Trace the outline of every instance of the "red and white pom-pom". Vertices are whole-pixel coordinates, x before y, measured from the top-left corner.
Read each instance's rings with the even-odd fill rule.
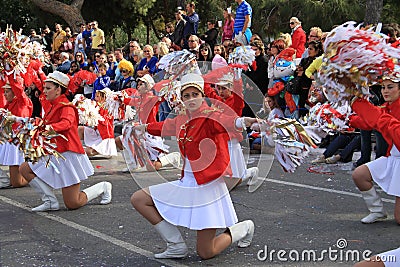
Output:
[[[355,26],[355,22],[349,22],[337,27],[330,32],[327,37],[324,44],[324,57],[322,66],[316,78],[319,85],[323,85],[325,95],[330,102],[344,104],[354,96],[369,95],[368,85],[378,80],[378,76],[385,71],[392,71],[395,65],[394,58],[400,58],[400,50],[393,47],[387,43],[385,38],[381,35],[374,33],[373,29],[363,30]]]
[[[77,108],[78,110],[79,120],[79,124],[86,125],[84,126],[94,127],[98,126],[98,122],[100,121],[104,121],[104,119],[99,113],[99,108],[96,104],[96,102],[89,99],[80,94],[76,94],[72,102]]]
[[[317,104],[309,110],[309,114],[306,118],[308,126],[314,126],[318,127],[328,134],[332,134],[338,131],[351,131],[355,130],[348,126],[349,118],[350,113],[351,115],[351,108],[346,101],[344,105],[340,106],[338,104],[334,105],[327,103],[322,104],[320,103]]]

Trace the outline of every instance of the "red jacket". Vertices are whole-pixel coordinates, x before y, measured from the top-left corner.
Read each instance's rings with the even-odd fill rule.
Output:
[[[139,94],[135,89],[131,91],[130,97],[124,99],[124,104],[129,105],[135,107],[138,115],[138,117],[141,123],[148,123],[157,122],[156,118],[160,101],[159,97],[155,96],[152,91],[150,91],[144,94]]]
[[[114,138],[114,120],[113,116],[109,114],[107,110],[102,107],[99,108],[99,113],[104,119],[104,121],[99,121],[98,124],[97,129],[99,132],[102,139]]]
[[[221,105],[222,103],[226,105],[234,111],[235,111],[238,116],[242,116],[242,111],[244,107],[244,98],[242,90],[242,83],[238,81],[235,80],[233,89],[232,94],[229,98],[225,99],[221,98],[210,85],[206,83],[204,87],[204,91],[206,96],[212,99],[213,99],[217,100],[211,103],[219,109],[223,109],[223,105]],[[239,142],[243,140],[243,136],[241,132],[237,132],[232,135],[232,136],[239,141]],[[228,142],[229,138],[230,137],[226,135],[226,139]]]
[[[292,37],[292,44],[290,47],[295,49],[296,51],[296,58],[301,58],[305,50],[306,39],[306,35],[304,31],[301,26],[298,26],[298,27],[293,33],[291,37]]]
[[[187,157],[190,162],[197,184],[204,184],[225,175],[231,175],[229,151],[224,135],[236,131],[235,122],[236,115],[232,112],[221,112],[213,108],[208,107],[204,101],[202,105],[196,112],[189,114],[181,114],[172,119],[166,119],[165,121],[152,123],[148,124],[147,130],[151,135],[166,136],[176,135],[182,156]]]
[[[367,130],[376,129],[381,133],[388,144],[389,145],[387,155],[388,155],[394,143],[398,149],[400,146],[400,98],[390,104],[386,103],[380,107],[375,106],[365,100],[360,99],[354,102],[352,106],[353,111],[359,115],[351,117],[350,124],[354,127]]]
[[[68,139],[66,140],[61,137],[57,137],[52,140],[57,146],[56,151],[62,153],[67,151],[71,151],[76,153],[83,154],[85,153],[80,139],[78,135],[78,124],[79,120],[78,116],[78,112],[75,106],[67,99],[65,95],[61,95],[53,101],[50,102],[51,106],[49,111],[45,115],[43,119],[46,125],[49,125],[58,133],[63,135]]]
[[[17,77],[17,80],[15,80],[10,75],[9,80],[9,82],[13,92],[15,96],[11,103],[10,102],[5,104],[4,108],[9,110],[13,115],[21,117],[29,117],[32,115],[33,109],[33,105],[31,101],[24,91],[23,81],[21,77]]]

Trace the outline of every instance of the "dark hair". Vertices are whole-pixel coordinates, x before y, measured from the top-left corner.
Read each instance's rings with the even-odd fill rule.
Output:
[[[199,50],[199,61],[212,61],[213,57],[213,51],[211,51],[211,48],[209,44],[205,43],[204,43],[200,45]],[[203,49],[207,49],[208,51],[208,53],[207,58],[204,58],[201,53],[202,48]]]
[[[51,81],[48,81],[53,84],[57,87],[60,87],[61,89],[61,94],[65,94],[67,92],[67,88],[63,86],[62,86],[59,84],[55,82]]]
[[[101,62],[98,66],[98,69],[103,68],[107,70],[107,68],[106,64],[102,63]]]
[[[217,46],[218,47],[221,49],[221,53],[220,56],[224,58],[225,58],[226,54],[225,47],[221,44],[217,44],[214,46],[214,50]]]
[[[324,51],[323,52],[323,47],[322,42],[318,41],[310,41],[308,45],[308,46],[312,46],[317,52],[316,58],[317,57],[318,57],[322,55]]]
[[[79,71],[80,69],[80,63],[77,61],[72,61],[71,64],[72,67],[72,64],[76,64],[77,68],[75,72]]]
[[[187,4],[189,5],[189,6],[193,8],[195,8],[195,3],[193,2],[191,2]]]

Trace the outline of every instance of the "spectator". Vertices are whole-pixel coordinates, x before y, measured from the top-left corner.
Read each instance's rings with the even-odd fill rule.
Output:
[[[109,66],[106,73],[110,78],[112,83],[113,81],[114,83],[116,75],[116,71],[118,67],[118,62],[116,60],[114,53],[109,53],[107,57],[108,61],[108,66]]]
[[[116,48],[118,49],[115,49],[114,53],[116,60],[118,63],[123,59],[124,59],[123,54],[123,52],[121,48]]]
[[[46,47],[45,49],[48,51],[52,51],[53,38],[54,34],[46,24],[45,26],[41,34],[42,34],[42,37],[43,43]]]
[[[108,68],[104,63],[100,63],[98,66],[98,69],[99,73],[98,77],[94,83],[93,86],[93,90],[92,94],[91,99],[94,100],[96,96],[96,92],[99,91],[100,91],[105,88],[109,88],[111,81],[110,77],[106,75],[107,69]]]
[[[138,62],[137,60],[136,62],[134,56],[135,52],[136,51],[141,50],[140,46],[137,41],[133,40],[128,43],[126,47],[126,56],[125,54],[124,58],[129,61],[133,64],[134,67]]]
[[[156,71],[156,64],[158,61],[157,57],[154,56],[154,54],[153,49],[151,45],[145,45],[143,48],[144,57],[140,62],[137,68],[137,77],[141,77],[145,75],[146,74],[154,74]]]
[[[60,63],[56,70],[65,74],[68,74],[69,70],[70,70],[71,62],[69,59],[69,54],[66,52],[62,52],[60,55]]]
[[[75,74],[76,73],[80,70],[80,66],[78,62],[76,61],[72,61],[70,65],[70,68],[68,74],[71,77],[73,77]]]
[[[261,91],[263,95],[265,95],[268,89],[268,84],[269,80],[267,79],[268,75],[268,60],[264,52],[264,45],[262,41],[255,41],[250,43],[251,49],[256,52],[255,53],[255,63],[253,63],[250,67],[249,71],[246,72],[246,74],[258,87]]]
[[[176,23],[174,33],[173,41],[175,50],[181,50],[183,46],[184,40],[184,30],[186,22],[183,18],[182,15],[182,11],[178,10],[179,11],[175,12]]]
[[[55,23],[55,30],[56,30],[53,36],[52,47],[52,51],[59,51],[61,46],[65,40],[66,32],[63,30],[61,25],[57,23],[56,25]]]
[[[199,50],[198,61],[212,61],[213,57],[213,54],[210,45],[206,43],[204,43],[200,45]]]
[[[226,40],[223,42],[223,46],[225,50],[225,59],[228,60],[229,56],[230,53],[234,50],[235,46],[232,40]]]
[[[88,64],[85,60],[84,56],[84,52],[80,52],[80,51],[76,53],[75,58],[75,59],[79,64],[80,69],[88,65]]]
[[[238,41],[244,45],[247,45],[250,41],[252,34],[250,29],[251,25],[252,13],[252,8],[249,3],[248,3],[244,0],[235,0],[238,4],[234,24],[234,36]]]
[[[98,47],[102,44],[105,44],[105,38],[103,30],[102,31],[99,27],[98,29],[98,23],[97,21],[93,21],[91,24],[93,31],[92,29],[91,36],[92,40],[91,53],[93,54],[97,52],[102,52],[102,48],[100,47]]]
[[[124,59],[119,62],[118,67],[119,70],[122,76],[122,77],[117,83],[116,90],[119,91],[129,88],[135,88],[136,84],[134,78],[132,77],[134,70],[132,63]]]
[[[292,44],[289,46],[296,50],[296,58],[301,58],[301,57],[305,50],[306,36],[306,35],[303,29],[302,30],[301,21],[296,17],[292,17],[290,20],[290,27],[292,30],[291,34]]]
[[[215,28],[215,21],[209,20],[207,23],[208,30],[205,33],[201,38],[204,41],[210,46],[211,50],[212,52],[214,48],[214,47],[217,42],[217,40],[219,32],[217,28]]]
[[[86,59],[91,58],[92,60],[91,46],[92,48],[92,36],[91,38],[92,27],[90,22],[89,21],[86,25],[86,29],[82,32],[82,36],[84,40],[85,44],[85,49]]]
[[[86,57],[85,51],[86,45],[86,44],[85,40],[83,36],[84,30],[85,32],[86,27],[84,23],[81,23],[79,24],[80,32],[77,36],[75,40],[75,44],[74,51],[75,55],[79,52],[81,52],[85,59]]]
[[[197,35],[199,22],[199,16],[195,11],[195,4],[196,3],[192,2],[186,5],[187,16],[182,14],[183,19],[186,21],[184,28],[183,35],[184,39],[183,48],[188,49],[189,47],[188,40],[191,35]]]
[[[223,45],[218,44],[214,46],[214,56],[212,62],[212,68],[213,70],[219,68],[226,66],[227,66],[227,63],[225,59],[225,50],[223,46]]]
[[[308,43],[310,43],[312,41],[321,41],[323,33],[321,29],[318,27],[312,27],[308,36]],[[308,55],[308,51],[306,48],[302,56],[302,58],[306,58]]]
[[[195,54],[197,58],[199,55],[199,38],[195,35],[191,35],[188,39],[188,43],[189,45],[188,50],[194,54]]]
[[[51,56],[49,51],[45,50],[43,51],[44,55],[44,56],[40,58],[42,63],[43,63],[42,69],[46,76],[53,72],[55,70],[55,66],[52,64],[51,60]]]
[[[41,36],[36,34],[36,30],[35,29],[31,29],[30,32],[30,37],[29,35],[30,42],[39,42],[37,43],[43,44],[42,38]]]
[[[228,11],[226,8],[223,12],[223,16],[225,20],[224,23],[222,30],[222,43],[226,40],[231,40],[233,39],[234,29],[234,24],[235,22],[233,18],[232,13],[228,12]]]
[[[174,25],[170,22],[168,22],[165,27],[165,31],[166,31],[165,37],[169,38],[173,43],[174,39]]]

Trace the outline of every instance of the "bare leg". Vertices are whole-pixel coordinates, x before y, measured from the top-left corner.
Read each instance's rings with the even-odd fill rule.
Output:
[[[361,165],[354,170],[352,176],[354,182],[361,192],[362,191],[366,191],[370,190],[373,186],[372,177],[370,172],[367,166],[365,165]]]
[[[123,137],[121,136],[119,136],[115,138],[115,142],[118,149],[120,150],[124,150],[124,149],[121,138]]]
[[[399,224],[400,224],[400,197],[396,197],[395,206],[394,214],[396,222]]]
[[[155,161],[153,162],[154,170],[152,171],[158,171],[162,166],[161,162],[157,161]]]
[[[84,127],[86,126],[78,126],[78,135],[81,140],[84,140]]]
[[[80,191],[80,183],[76,184],[68,187],[62,188],[62,193],[65,206],[69,209],[77,209],[85,205],[88,201],[87,197],[85,193]]]
[[[131,203],[134,208],[145,218],[153,225],[155,225],[162,221],[163,219],[157,210],[152,199],[148,188],[146,188],[135,192],[131,197]]]
[[[26,161],[19,166],[19,170],[20,174],[24,177],[27,182],[29,182],[36,177],[36,175],[31,169],[28,163]]]
[[[232,239],[230,233],[223,233],[217,236],[216,235],[216,229],[206,229],[197,231],[197,252],[199,256],[203,259],[209,259],[219,254],[228,247],[232,243]]]
[[[15,166],[9,166],[10,178],[10,182],[12,186],[16,188],[19,187],[23,187],[27,185],[28,183],[28,181],[24,179],[24,178],[19,171],[19,166],[17,165],[13,165]]]

